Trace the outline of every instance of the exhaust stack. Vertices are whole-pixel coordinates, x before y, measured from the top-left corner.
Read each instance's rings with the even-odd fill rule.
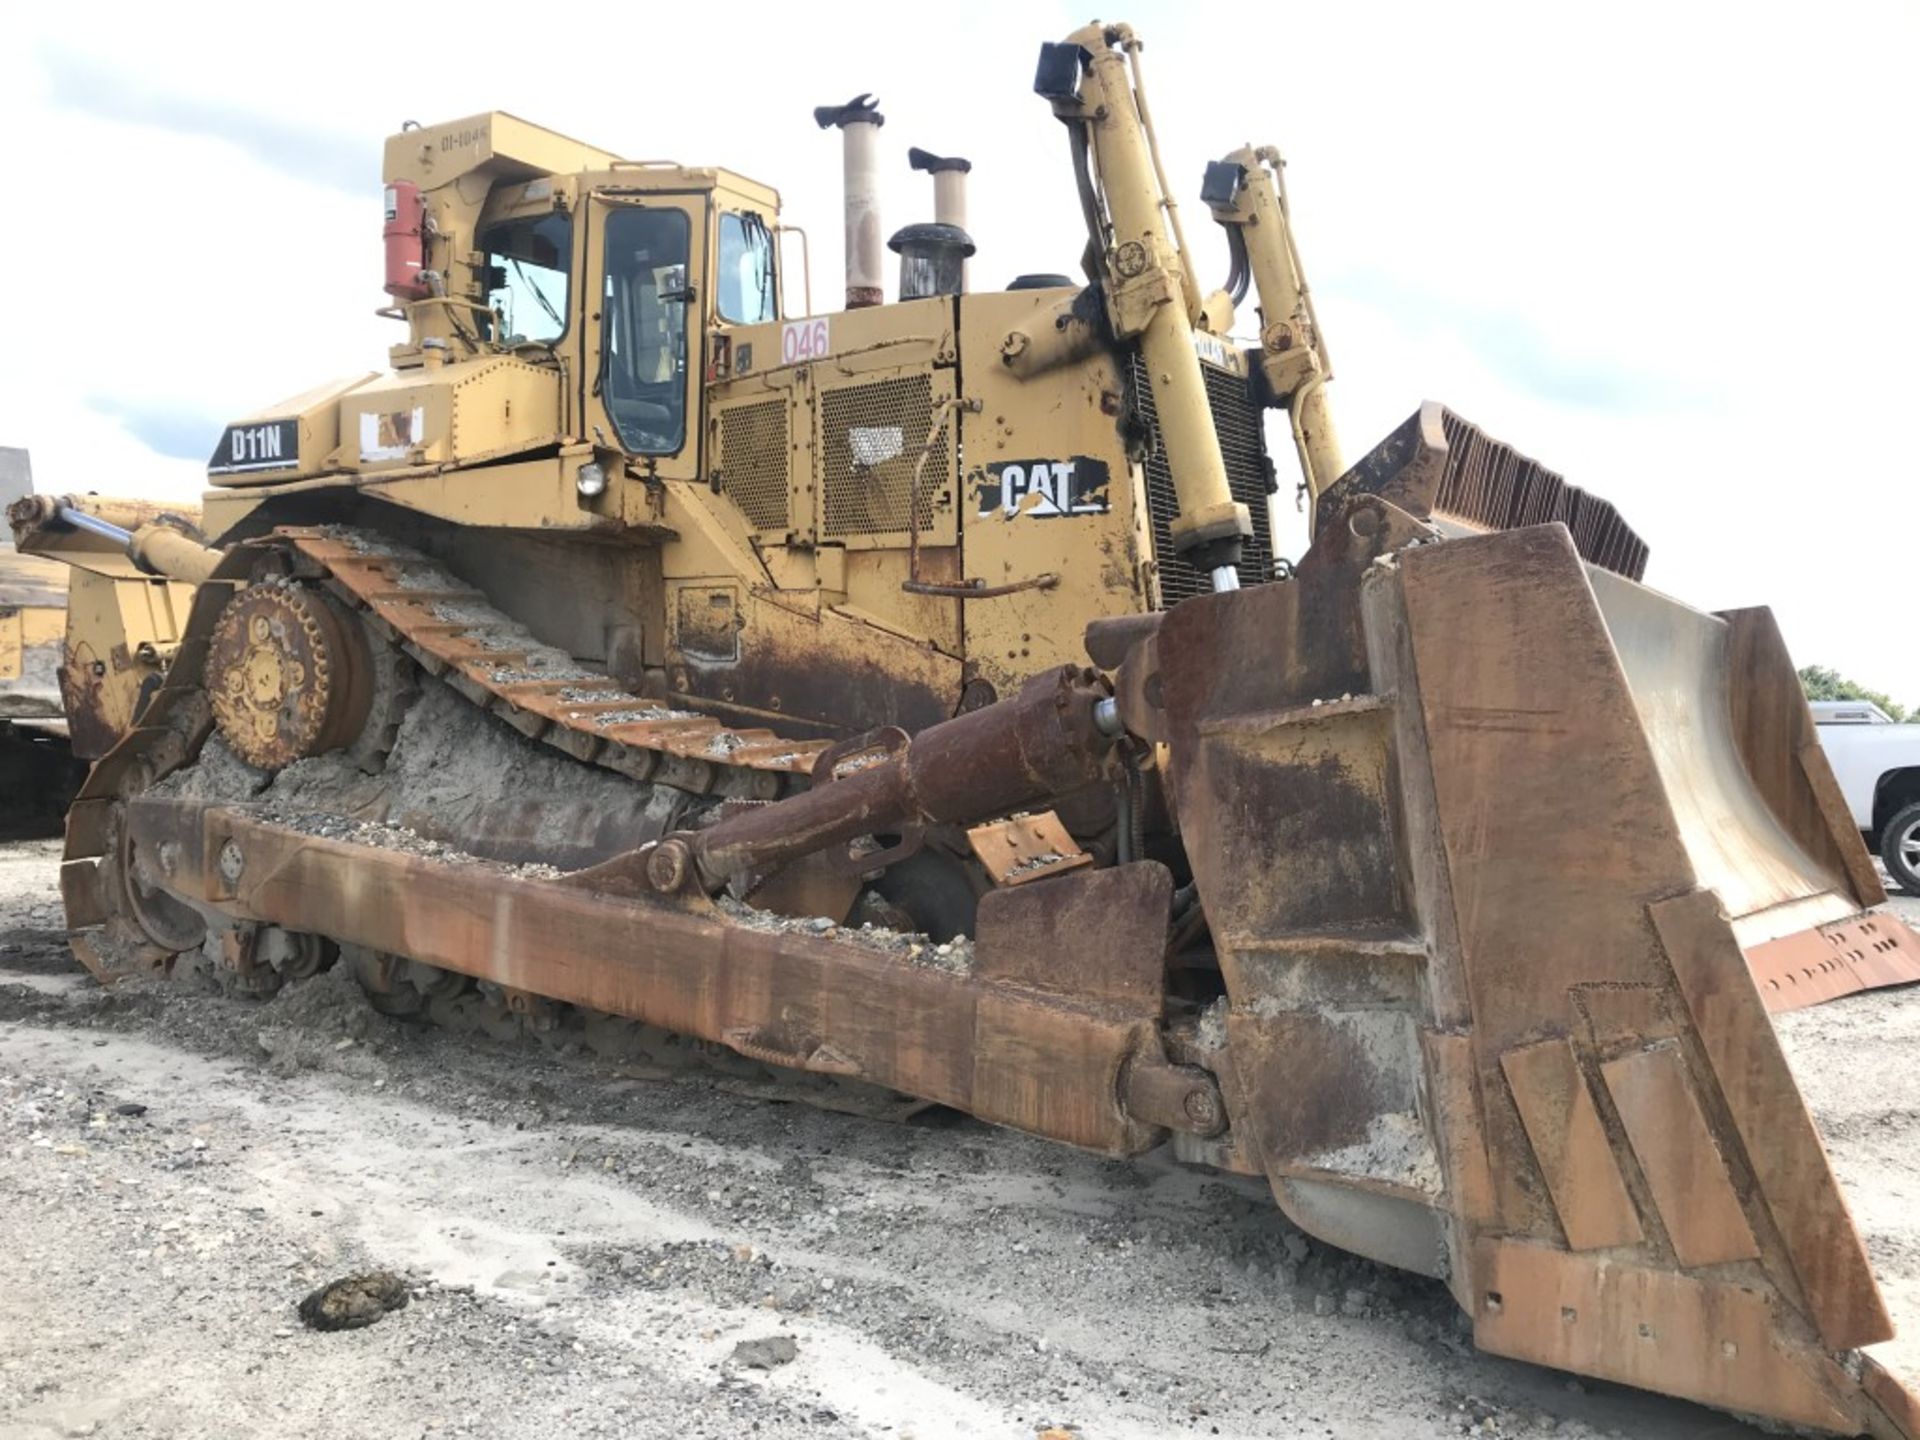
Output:
[[[863,94],[842,105],[816,107],[813,114],[819,128],[839,128],[843,141],[843,178],[845,222],[846,309],[856,309],[883,304],[882,241],[876,154],[877,129],[885,123],[873,95]]]
[[[931,174],[934,187],[934,223],[965,231],[967,223],[967,177],[971,169],[971,162],[965,158],[939,156],[918,147],[909,148],[908,158],[911,169]],[[967,267],[962,266],[961,289],[963,293],[968,287]]]

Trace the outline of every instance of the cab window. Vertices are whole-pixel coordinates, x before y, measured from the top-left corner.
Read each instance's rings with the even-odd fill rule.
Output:
[[[502,344],[550,344],[565,334],[571,245],[571,222],[567,215],[558,211],[544,215],[510,220],[492,226],[481,232],[480,245],[487,258],[487,305],[499,316]]]
[[[626,451],[639,454],[676,454],[684,444],[687,389],[687,322],[691,292],[688,286],[690,221],[682,211],[622,206],[607,218],[601,393]]]
[[[717,291],[719,314],[724,321],[740,324],[756,324],[775,319],[775,295],[772,234],[759,214],[725,212],[720,216]]]

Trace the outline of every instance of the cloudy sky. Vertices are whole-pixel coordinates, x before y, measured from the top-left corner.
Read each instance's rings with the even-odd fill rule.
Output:
[[[1920,12],[1913,4],[1453,5],[1139,3],[1126,14],[1143,36],[1155,119],[1207,275],[1224,277],[1226,252],[1196,203],[1203,162],[1247,140],[1282,146],[1304,254],[1336,361],[1335,413],[1351,456],[1432,397],[1612,500],[1653,545],[1649,582],[1700,607],[1773,604],[1795,655],[1920,703],[1920,482],[1909,422],[1920,388],[1915,179]],[[380,143],[401,124],[503,109],[632,157],[727,165],[775,185],[813,239],[816,306],[838,296],[838,147],[808,111],[870,90],[882,100],[888,225],[931,216],[930,190],[903,159],[910,144],[971,157],[976,286],[1032,270],[1073,270],[1081,243],[1064,137],[1029,85],[1037,47],[1089,18],[1048,0],[939,6],[735,3],[725,6],[45,6],[15,10],[0,63],[0,116],[12,170],[0,251],[13,336],[0,355],[0,443],[30,446],[40,489],[192,495],[223,422],[331,376],[380,367],[395,331],[380,319]]]

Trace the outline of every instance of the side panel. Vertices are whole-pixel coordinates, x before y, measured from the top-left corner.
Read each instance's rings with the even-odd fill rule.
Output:
[[[178,644],[195,589],[191,586],[155,580],[130,572],[122,576],[75,569],[70,587],[65,650],[59,681],[75,755],[92,761],[105,754],[134,723],[161,681],[160,657],[169,656]]]
[[[958,578],[954,479],[958,461],[952,300],[939,299],[727,330],[716,344],[707,404],[704,484],[666,486],[655,518],[673,533],[663,541],[668,679],[674,693],[797,734],[843,734],[883,723],[919,728],[950,716],[960,701],[962,634],[959,601],[904,590],[912,573],[945,583]]]
[[[969,670],[1006,694],[1026,676],[1049,666],[1086,661],[1081,636],[1091,619],[1146,611],[1152,586],[1152,557],[1139,469],[1130,460],[1122,433],[1125,386],[1115,362],[1101,353],[1022,382],[1001,363],[1002,345],[1009,331],[1060,297],[1057,290],[964,296],[960,303],[963,393],[978,406],[961,417],[964,467],[959,496],[966,581],[985,587],[1019,585],[1050,574],[1053,584],[965,604]]]

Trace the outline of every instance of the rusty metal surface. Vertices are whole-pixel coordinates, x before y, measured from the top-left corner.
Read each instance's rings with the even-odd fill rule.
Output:
[[[768,913],[798,918],[824,917],[839,923],[847,918],[864,884],[859,873],[834,862],[834,857],[825,852],[804,857],[779,869],[751,886],[746,895],[747,903]]]
[[[1823,925],[1748,947],[1744,952],[1767,1010],[1775,1013],[1801,1008],[1867,989],[1920,982],[1920,937],[1895,915],[1874,912]]]
[[[828,1047],[844,1061],[843,1072],[1040,1134],[1111,1153],[1136,1153],[1164,1139],[1164,1130],[1132,1119],[1120,1104],[1122,1068],[1144,1049],[1155,1050],[1160,990],[1090,996],[1006,978],[1029,960],[993,954],[1006,940],[982,934],[970,973],[914,963],[898,950],[797,929],[759,929],[730,922],[712,910],[635,901],[521,876],[479,863],[451,863],[315,837],[273,824],[245,807],[145,798],[128,806],[134,846],[162,862],[170,887],[233,914],[420,961],[512,988],[728,1044],[743,1038],[760,1052],[805,1057]]]
[[[1164,936],[1173,882],[1165,867],[1149,861],[1101,869],[1076,871],[1043,885],[996,890],[982,897],[976,934],[976,973],[1023,988],[1140,1008],[1158,1017],[1165,1003]]]
[[[1832,1345],[1866,1343],[1884,1329],[1884,1313],[1832,1176],[1812,1139],[1812,1129],[1715,896],[1701,890],[1681,901],[1665,899],[1693,875],[1679,825],[1598,608],[1570,545],[1537,529],[1442,546],[1403,558],[1405,600],[1414,651],[1422,656],[1421,701],[1472,1002],[1475,1045],[1503,1052],[1567,1021],[1569,986],[1635,984],[1665,989],[1672,964],[1726,1104],[1755,1123],[1720,1139],[1745,1151],[1765,1190],[1793,1207],[1799,1223],[1783,1226],[1787,1290],[1817,1271],[1831,1283],[1805,1286],[1814,1315],[1831,1306],[1850,1317],[1821,1328]],[[1539,953],[1540,922],[1550,915],[1554,934],[1580,937],[1549,965]],[[1497,1107],[1490,1106],[1487,1129],[1495,1154],[1515,1148]],[[1567,827],[1554,821],[1566,812],[1612,816],[1608,826]],[[1679,913],[1693,920],[1683,935],[1659,917]],[[1695,1001],[1709,996],[1724,1003],[1709,1010]]]
[[[316,588],[297,581],[275,579],[247,587],[225,607],[210,639],[205,680],[215,721],[233,752],[255,767],[270,772],[350,742],[364,724],[371,698],[371,662],[359,623]]]
[[[1828,1357],[1807,1351],[1780,1333],[1778,1318],[1763,1292],[1601,1256],[1571,1256],[1536,1245],[1484,1239],[1475,1246],[1474,1269],[1479,1288],[1473,1312],[1475,1342],[1480,1348],[1586,1374],[1825,1430],[1852,1433],[1863,1426],[1856,1410],[1841,1403],[1854,1384]]]
[[[1624,1055],[1600,1066],[1605,1084],[1680,1264],[1693,1267],[1757,1258],[1760,1253],[1730,1181],[1723,1158],[1688,1077],[1686,1066],[1675,1044]]]
[[[525,719],[524,731],[579,757],[644,772],[656,754],[697,767],[805,775],[824,746],[822,741],[787,739],[763,729],[730,729],[706,714],[675,708],[630,692],[598,667],[580,664],[553,678],[523,667],[533,638],[491,606],[483,593],[456,580],[425,554],[381,538],[320,529],[287,529],[279,532],[379,621],[400,637],[404,648],[428,670],[466,687],[465,694],[496,699],[502,711]]]
[[[1136,1055],[1124,1070],[1121,1083],[1123,1103],[1129,1114],[1144,1123],[1160,1125],[1184,1135],[1210,1141],[1227,1130],[1226,1105],[1216,1077],[1201,1067],[1171,1064],[1148,1050]]]
[[[1316,524],[1328,524],[1344,502],[1359,494],[1376,494],[1422,518],[1430,518],[1457,530],[1506,530],[1558,522],[1566,525],[1582,559],[1636,581],[1644,574],[1648,548],[1609,502],[1582,490],[1439,405],[1428,402],[1322,494],[1316,509]]]
[[[1074,840],[1053,810],[1023,814],[968,829],[968,843],[996,884],[1004,886],[1027,884],[1094,863],[1092,858]]]
[[[1234,1131],[1297,1222],[1332,1242],[1418,1269],[1410,1238],[1427,1234],[1485,1349],[1800,1422],[1888,1434],[1895,1403],[1863,1388],[1851,1349],[1885,1335],[1885,1309],[1718,895],[1700,886],[1684,818],[1696,778],[1663,761],[1608,624],[1616,610],[1564,531],[1537,527],[1396,550],[1391,565],[1373,565],[1366,536],[1401,525],[1392,506],[1355,530],[1351,496],[1288,586],[1198,599],[1168,614],[1154,641],[1175,804],[1228,984],[1226,1099]],[[1776,743],[1764,728],[1727,721],[1693,731],[1715,767]],[[1791,796],[1763,788],[1743,810],[1795,843]]]
[[[91,653],[90,647],[81,646],[67,656],[58,670],[62,709],[68,719],[70,739],[77,755],[96,760],[111,749],[124,731],[115,722],[106,685],[108,661]]]
[[[1833,1348],[1856,1347],[1891,1337],[1892,1324],[1815,1127],[1801,1097],[1762,1002],[1711,893],[1697,892],[1648,907],[1717,1082],[1717,1087],[1821,1338]]]
[[[1894,1432],[1905,1440],[1920,1435],[1920,1398],[1896,1379],[1871,1356],[1862,1358],[1863,1385],[1868,1395],[1892,1421]]]
[[[1547,1040],[1505,1052],[1499,1059],[1569,1247],[1575,1251],[1637,1245],[1643,1238],[1643,1231],[1573,1047],[1565,1040]]]
[[[662,845],[656,883],[664,892],[678,889],[696,874],[710,893],[736,873],[766,868],[863,837],[945,823],[966,823],[1085,787],[1102,776],[1110,744],[1093,726],[1093,706],[1107,694],[1091,673],[1064,667],[1034,677],[1012,698],[932,726],[909,739],[890,731],[884,748],[852,741],[855,753],[840,761],[831,750],[818,764],[815,787],[802,794],[744,812]],[[876,857],[865,856],[861,864],[870,869]]]

